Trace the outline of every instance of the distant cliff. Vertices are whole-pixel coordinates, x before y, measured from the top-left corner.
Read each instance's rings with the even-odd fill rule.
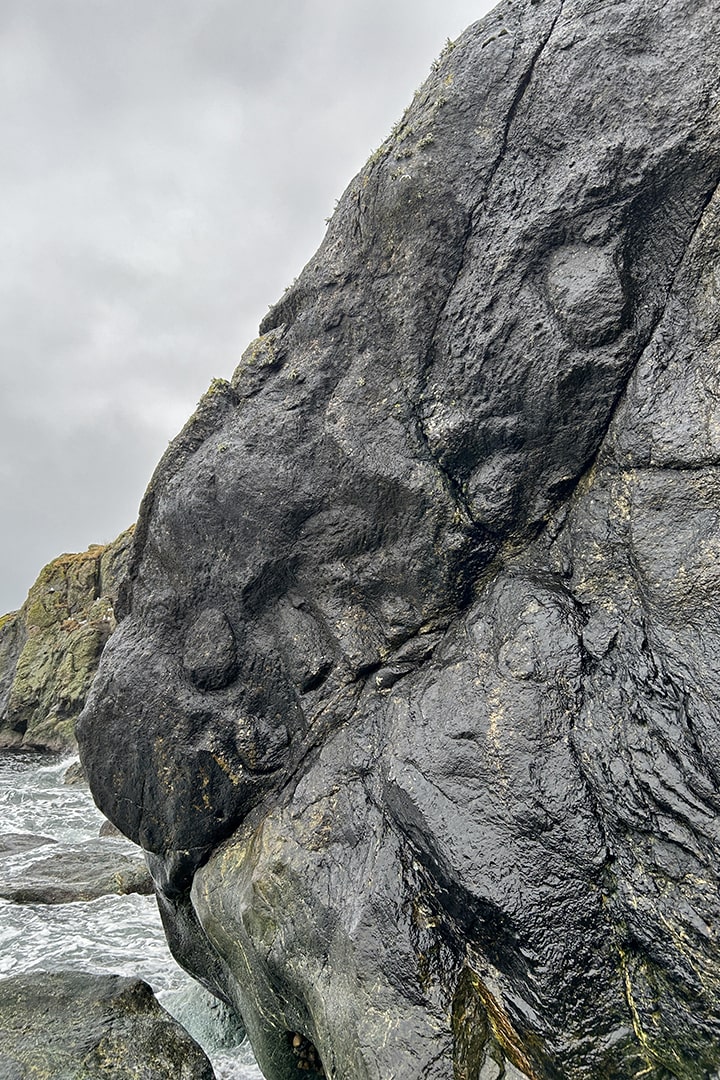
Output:
[[[159,464],[142,507],[129,586],[77,731],[93,793],[104,812],[148,851],[169,938],[182,963],[238,1008],[268,1080],[291,1080],[301,1070],[333,1080],[632,1080],[710,1080],[720,1069],[720,10],[716,0],[507,0],[445,51],[399,124],[342,196],[320,250],[265,320],[230,383],[217,382]]]
[[[134,529],[134,525],[108,546],[92,545],[86,552],[62,555],[43,568],[20,611],[0,617],[0,749],[21,747],[59,750],[76,746],[74,728],[107,640],[115,627],[114,606],[117,600],[119,582],[125,572]]]

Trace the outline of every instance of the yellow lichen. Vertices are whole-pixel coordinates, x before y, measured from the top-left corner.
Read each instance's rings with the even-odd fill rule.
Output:
[[[532,1062],[530,1055],[532,1051],[515,1028],[497,994],[493,994],[477,973],[468,967],[463,972],[458,982],[454,998],[452,1020],[454,1040],[454,1068],[455,1080],[470,1080],[482,1066],[486,1055],[503,1057],[530,1080],[540,1080],[539,1074]],[[534,1049],[536,1053],[541,1052],[539,1044]]]

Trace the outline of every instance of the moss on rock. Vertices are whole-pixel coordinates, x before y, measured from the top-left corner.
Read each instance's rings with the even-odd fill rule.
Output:
[[[140,980],[111,975],[96,975],[70,971],[13,976],[0,982],[0,1077],[21,1080],[213,1080],[213,1071],[206,1055],[177,1022],[158,1004],[149,986]]]
[[[116,624],[114,610],[120,581],[126,570],[134,529],[133,525],[111,544],[90,546],[86,552],[62,555],[43,568],[20,611],[0,618],[0,748],[29,747],[62,751],[75,746],[74,727],[97,669],[101,653]]]

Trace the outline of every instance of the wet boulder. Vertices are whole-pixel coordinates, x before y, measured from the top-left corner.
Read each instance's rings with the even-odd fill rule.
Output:
[[[5,1080],[47,1080],[51,1077],[66,1080],[214,1080],[214,1072],[204,1052],[172,1017],[158,1004],[149,986],[141,980],[111,975],[103,976],[72,972],[16,976],[0,981],[0,1075]]]
[[[25,852],[47,845],[57,843],[53,838],[37,834],[12,832],[0,834],[0,857],[4,858]]]
[[[35,859],[31,864],[6,870],[0,882],[0,898],[20,903],[56,904],[92,900],[107,894],[152,893],[153,885],[144,858],[124,839],[103,838],[78,844],[72,847],[66,845],[46,857]]]

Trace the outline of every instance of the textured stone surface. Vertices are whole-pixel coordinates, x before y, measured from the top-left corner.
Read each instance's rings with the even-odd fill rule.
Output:
[[[154,888],[144,859],[134,851],[126,840],[104,838],[53,851],[48,857],[34,861],[30,866],[3,872],[0,882],[0,898],[20,903],[56,904],[92,900],[108,894],[124,895],[130,893],[151,894]],[[45,838],[37,838],[41,843]]]
[[[317,256],[269,314],[230,383],[216,382],[158,467],[142,508],[120,627],[106,650],[78,732],[91,786],[105,813],[149,851],[171,945],[187,967],[239,1009],[267,1077],[289,1080],[302,1057],[337,1080],[454,1080],[715,1077],[720,1063],[718,634],[720,412],[720,9],[710,0],[597,4],[592,0],[503,3],[444,53],[397,128],[345,192]]]
[[[86,552],[61,556],[43,569],[21,610],[0,618],[0,748],[28,747],[55,750],[75,747],[74,726],[97,668],[102,650],[115,625],[114,608],[120,579],[125,570],[133,531],[131,527],[109,546],[93,545]]]
[[[35,834],[14,832],[8,833],[0,834],[0,856],[4,857],[11,856],[43,846],[57,843],[53,838]]]
[[[5,1080],[213,1080],[214,1074],[205,1053],[156,1001],[150,987],[141,980],[70,972],[21,976],[0,980],[0,1076]]]

